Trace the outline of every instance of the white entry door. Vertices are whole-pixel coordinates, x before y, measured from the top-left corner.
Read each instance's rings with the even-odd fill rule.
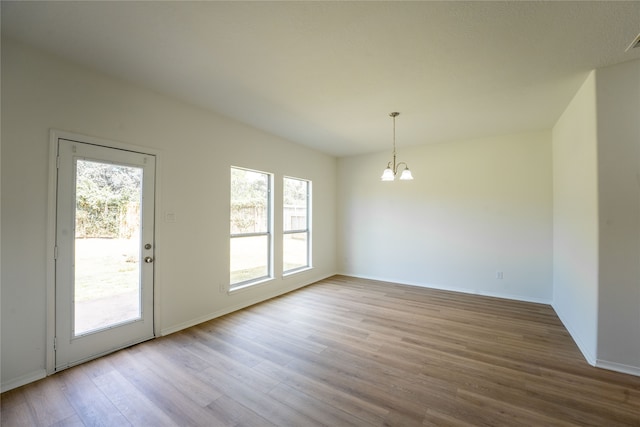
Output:
[[[58,164],[56,218],[55,327],[55,369],[62,369],[153,337],[154,209],[155,156],[146,154],[84,143],[60,138],[58,142]]]

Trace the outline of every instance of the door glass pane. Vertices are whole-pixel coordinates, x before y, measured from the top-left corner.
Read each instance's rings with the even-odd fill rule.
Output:
[[[74,335],[77,336],[141,318],[140,230],[141,216],[142,168],[81,160],[77,160],[76,164],[74,302]]]
[[[248,236],[232,237],[230,240],[230,282],[232,285],[269,276],[269,272],[268,264],[269,260],[269,235],[260,235],[258,236]]]
[[[288,271],[309,266],[308,265],[308,232],[304,232],[300,233],[288,233],[283,235],[283,271]]]

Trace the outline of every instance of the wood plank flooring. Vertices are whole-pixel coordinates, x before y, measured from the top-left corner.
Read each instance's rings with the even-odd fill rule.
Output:
[[[640,378],[590,367],[551,308],[547,306],[336,276],[300,290],[180,332],[144,343],[59,373],[41,381],[4,393],[1,397],[1,426],[302,426],[640,426]]]

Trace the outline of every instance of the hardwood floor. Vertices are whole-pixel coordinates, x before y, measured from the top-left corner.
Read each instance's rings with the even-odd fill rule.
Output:
[[[503,300],[336,276],[303,289],[189,329],[127,349],[59,373],[41,381],[5,393],[1,396],[2,426],[60,425],[155,426],[439,426],[449,425],[498,426],[640,426],[640,378],[589,367],[550,306]]]

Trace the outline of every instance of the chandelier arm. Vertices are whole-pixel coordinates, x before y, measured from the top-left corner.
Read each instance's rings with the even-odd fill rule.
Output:
[[[407,163],[405,162],[401,162],[394,166],[394,175],[397,174],[398,170],[401,165],[405,165],[404,166],[405,169],[409,169]]]

